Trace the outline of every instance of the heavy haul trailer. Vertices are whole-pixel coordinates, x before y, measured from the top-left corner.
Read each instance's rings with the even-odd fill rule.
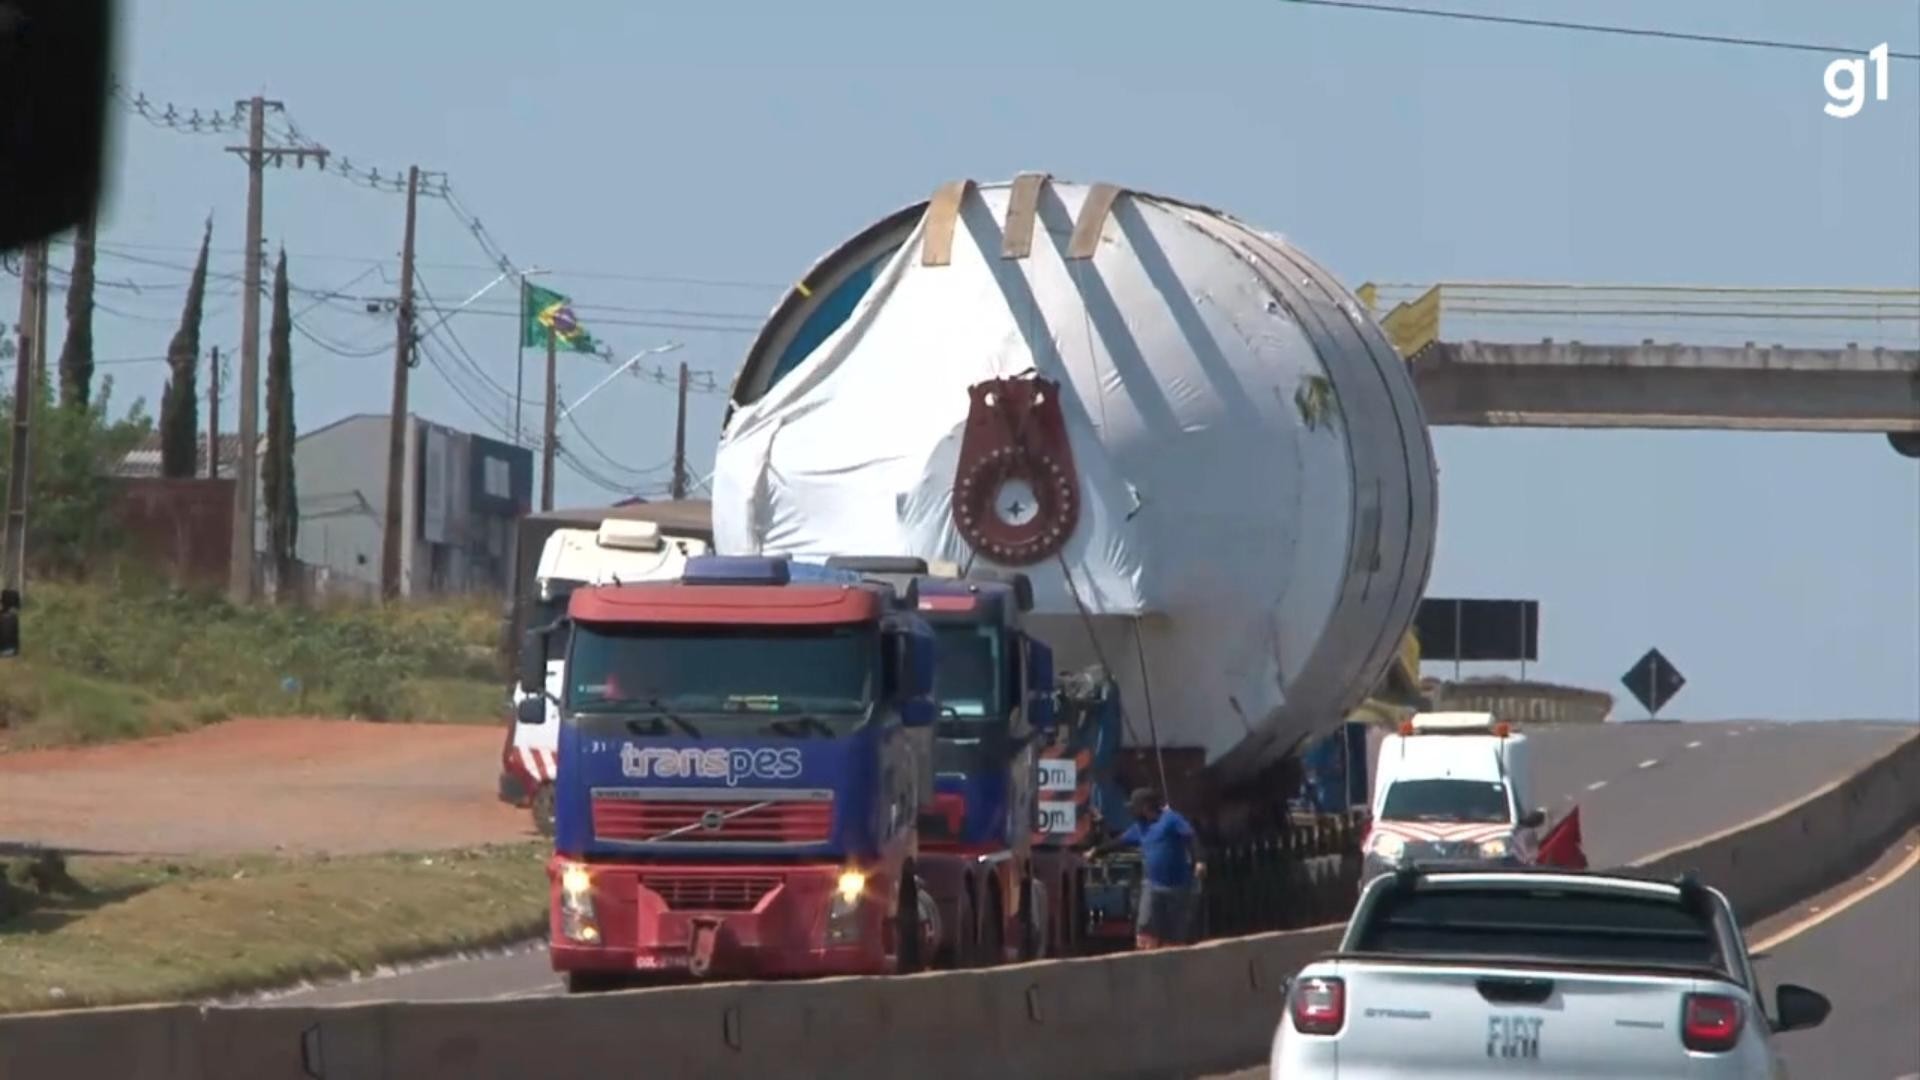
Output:
[[[847,574],[771,558],[690,558],[680,581],[576,589],[569,600],[554,856],[550,866],[550,954],[574,992],[623,985],[643,976],[769,977],[903,972],[920,968],[935,916],[918,889],[916,824],[932,795],[933,637],[912,595]],[[544,723],[545,639],[558,627],[531,632],[522,657],[523,721]]]
[[[1008,183],[957,181],[863,229],[808,270],[770,316],[737,372],[716,461],[712,520],[717,550],[814,558],[845,552],[887,553],[1027,573],[1036,598],[1025,629],[1050,643],[1062,670],[1103,667],[1117,684],[1128,747],[1115,767],[1125,785],[1158,785],[1227,861],[1210,867],[1209,890],[1235,888],[1213,872],[1353,848],[1344,825],[1303,830],[1291,820],[1302,746],[1333,730],[1387,681],[1418,696],[1397,660],[1431,569],[1438,484],[1425,420],[1406,363],[1355,296],[1288,240],[1211,208],[1167,196],[1028,173]]]

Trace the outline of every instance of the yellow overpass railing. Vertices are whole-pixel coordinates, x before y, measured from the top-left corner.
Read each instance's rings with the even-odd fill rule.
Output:
[[[1443,319],[1456,316],[1482,320],[1576,323],[1605,319],[1645,329],[1649,323],[1683,327],[1716,324],[1721,335],[1752,331],[1758,327],[1797,326],[1830,337],[1841,328],[1853,335],[1846,343],[1856,343],[1859,336],[1889,338],[1901,348],[1920,347],[1920,289],[1847,287],[1744,287],[1456,281],[1427,285],[1391,282],[1362,284],[1355,294],[1380,323],[1397,350],[1409,360],[1443,338]]]

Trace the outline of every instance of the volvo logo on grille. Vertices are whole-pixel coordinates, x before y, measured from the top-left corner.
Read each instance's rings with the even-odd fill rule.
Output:
[[[699,823],[702,829],[708,831],[717,831],[721,829],[725,821],[725,816],[720,810],[714,809],[702,813]]]

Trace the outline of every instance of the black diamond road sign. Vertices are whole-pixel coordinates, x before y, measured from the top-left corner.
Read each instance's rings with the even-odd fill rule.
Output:
[[[1622,683],[1647,710],[1652,715],[1656,715],[1679,691],[1685,684],[1686,680],[1663,654],[1656,648],[1648,651],[1622,678]]]

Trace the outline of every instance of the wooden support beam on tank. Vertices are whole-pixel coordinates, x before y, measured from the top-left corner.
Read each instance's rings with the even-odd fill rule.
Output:
[[[1067,259],[1080,260],[1092,258],[1097,251],[1102,234],[1115,202],[1124,190],[1116,185],[1105,183],[1095,183],[1089,187],[1069,242]]]
[[[1044,173],[1025,173],[1017,176],[1012,184],[1003,238],[1001,258],[1015,260],[1027,258],[1031,254],[1033,234],[1039,199],[1049,176]]]
[[[936,190],[927,208],[922,246],[922,266],[933,267],[950,265],[954,235],[959,215],[966,197],[975,190],[974,182],[968,179],[947,182]]]

